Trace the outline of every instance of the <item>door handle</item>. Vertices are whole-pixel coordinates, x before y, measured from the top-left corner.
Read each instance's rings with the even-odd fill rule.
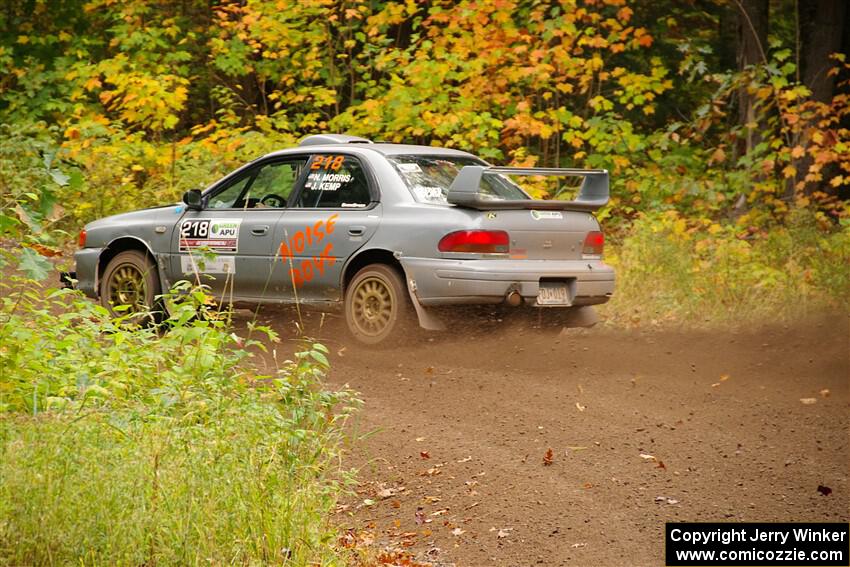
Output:
[[[251,232],[253,235],[260,236],[264,235],[268,232],[269,226],[265,225],[263,226],[259,226],[252,229]]]
[[[354,236],[362,236],[365,232],[366,227],[362,226],[351,226],[348,230],[349,235]]]

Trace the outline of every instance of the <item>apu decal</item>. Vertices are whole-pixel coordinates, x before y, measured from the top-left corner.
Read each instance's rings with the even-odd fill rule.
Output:
[[[296,263],[295,258],[308,246],[321,243],[335,231],[335,223],[339,215],[335,213],[329,217],[318,221],[288,236],[288,239],[280,244],[280,254],[283,261],[287,263],[292,261],[290,270],[295,287],[299,287],[313,280],[316,275],[321,276],[327,267],[332,265],[336,262],[336,258],[332,256],[333,248],[333,242],[327,242],[318,256],[308,257]]]
[[[230,219],[188,219],[183,221],[180,227],[180,242],[179,251],[187,252],[200,247],[207,247],[216,252],[238,252],[239,229],[242,219],[232,218]]]

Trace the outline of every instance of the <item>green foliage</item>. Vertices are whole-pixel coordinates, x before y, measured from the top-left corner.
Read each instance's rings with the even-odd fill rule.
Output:
[[[788,320],[826,310],[850,311],[850,230],[826,229],[817,216],[805,211],[796,212],[786,226],[772,226],[769,230],[741,231],[730,226],[700,219],[689,219],[672,210],[665,213],[642,216],[634,223],[633,229],[606,259],[617,269],[617,289],[611,302],[602,308],[611,323],[629,325],[660,324],[676,322],[723,324],[770,320]]]
[[[39,294],[28,289],[38,285],[28,280],[11,280],[0,310],[0,529],[0,564],[18,565],[75,564],[140,564],[259,563],[326,564],[335,562],[332,546],[336,532],[326,521],[345,479],[337,464],[343,422],[358,402],[348,391],[331,392],[319,388],[327,366],[325,347],[311,343],[271,376],[256,375],[246,363],[261,343],[236,336],[221,319],[195,317],[204,295],[193,291],[172,305],[173,313],[165,328],[128,327],[124,321],[110,321],[105,311],[67,290]],[[251,332],[275,337],[270,330],[255,326]]]
[[[74,234],[86,221],[127,210],[177,201],[184,190],[208,184],[248,160],[320,131],[343,131],[378,139],[450,146],[470,150],[495,162],[522,165],[607,168],[612,174],[612,200],[600,216],[608,230],[626,236],[636,218],[674,211],[695,221],[718,224],[731,233],[777,230],[802,209],[817,215],[820,231],[846,230],[850,178],[849,67],[843,53],[821,63],[837,84],[832,101],[814,101],[799,78],[795,16],[788,1],[771,11],[771,34],[764,63],[738,70],[733,51],[734,5],[720,0],[699,4],[621,0],[568,0],[555,4],[526,0],[403,2],[253,0],[220,2],[147,0],[75,0],[56,7],[51,2],[14,0],[0,18],[0,88],[0,185],[3,195],[0,232],[51,246],[63,232]],[[754,123],[740,125],[739,100],[744,92],[755,101]]]

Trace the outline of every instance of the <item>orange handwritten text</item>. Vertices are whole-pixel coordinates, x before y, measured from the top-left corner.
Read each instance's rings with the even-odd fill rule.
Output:
[[[317,276],[323,275],[326,268],[333,265],[337,260],[333,255],[333,242],[327,242],[318,255],[306,255],[302,254],[307,247],[312,247],[319,244],[334,232],[338,214],[334,214],[326,219],[319,220],[315,223],[297,231],[280,245],[280,254],[283,261],[291,260],[290,271],[295,287],[299,287],[311,281]],[[299,261],[295,262],[297,256]]]

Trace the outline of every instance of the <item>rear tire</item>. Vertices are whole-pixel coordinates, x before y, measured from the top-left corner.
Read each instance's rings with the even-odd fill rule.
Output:
[[[369,345],[386,344],[394,339],[399,339],[402,333],[409,327],[412,316],[412,309],[403,280],[395,269],[385,264],[370,264],[359,270],[346,288],[344,303],[345,318],[349,331],[359,342]]]
[[[145,253],[135,250],[128,250],[118,254],[109,261],[100,280],[99,292],[101,305],[114,317],[128,316],[131,323],[143,324],[156,322],[158,306],[157,296],[161,295],[161,286],[156,267]],[[116,306],[129,305],[127,310],[116,310]]]

